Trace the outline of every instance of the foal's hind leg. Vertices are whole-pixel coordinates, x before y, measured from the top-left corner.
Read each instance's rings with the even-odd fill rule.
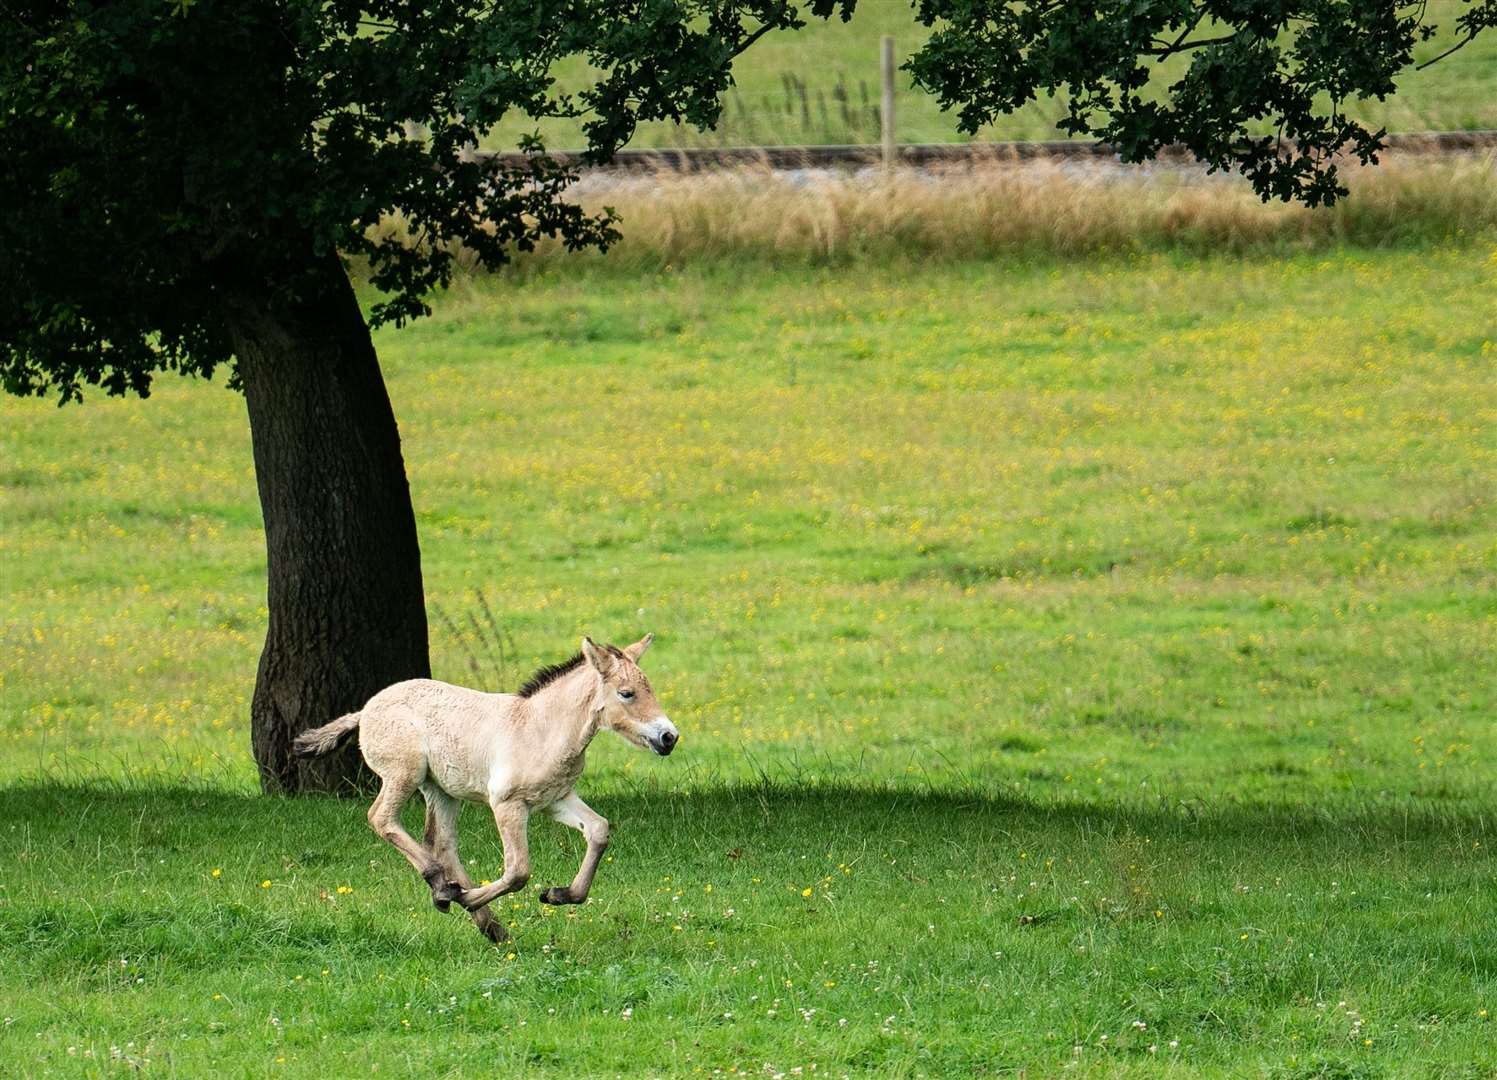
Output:
[[[439,910],[447,911],[451,901],[461,895],[463,889],[457,882],[448,880],[445,869],[435,855],[412,838],[405,830],[399,820],[400,809],[416,789],[418,783],[411,777],[384,776],[381,788],[368,812],[368,821],[375,832],[398,849],[427,882],[432,890],[434,904]]]
[[[445,792],[429,783],[421,788],[427,805],[425,830],[425,842],[442,866],[449,880],[455,882],[465,891],[474,887],[462,864],[457,848],[456,823],[462,805]],[[495,943],[507,940],[509,936],[501,921],[485,906],[470,913],[477,928]]]

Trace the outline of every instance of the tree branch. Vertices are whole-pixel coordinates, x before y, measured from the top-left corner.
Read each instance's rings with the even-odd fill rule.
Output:
[[[1414,71],[1421,71],[1456,52],[1473,40],[1476,35],[1472,33],[1433,58],[1415,66]]]
[[[736,57],[742,53],[753,44],[771,30],[776,28],[773,23],[765,23],[747,37],[741,41],[733,51],[732,55]]]
[[[1166,47],[1164,55],[1168,55],[1179,49],[1185,40],[1196,28],[1205,15],[1205,7],[1198,10],[1194,18],[1190,19],[1175,41]]]
[[[1177,53],[1231,42],[1237,39],[1239,33],[1234,33],[1213,38],[1201,39],[1196,41],[1183,43],[1178,40],[1174,43],[1151,51],[1142,49],[1143,54],[1162,60]]]

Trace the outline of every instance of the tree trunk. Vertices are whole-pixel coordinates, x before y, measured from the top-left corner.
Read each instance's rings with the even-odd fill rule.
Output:
[[[266,792],[351,792],[370,786],[355,740],[325,757],[305,761],[291,755],[293,736],[363,707],[373,694],[402,679],[429,676],[428,642],[418,541],[396,424],[367,327],[342,264],[333,256],[318,262],[316,286],[291,301],[273,300],[255,290],[231,291],[226,313],[247,405],[267,544],[269,627],[251,705],[252,750]]]

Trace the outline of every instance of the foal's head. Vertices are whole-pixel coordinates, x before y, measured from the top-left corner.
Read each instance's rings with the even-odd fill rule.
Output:
[[[601,675],[601,725],[614,731],[637,746],[650,749],[662,756],[670,754],[680,737],[677,729],[665,716],[638,662],[653,640],[653,634],[647,634],[643,639],[622,649],[609,645],[598,645],[589,637],[583,638],[582,651],[585,660]]]

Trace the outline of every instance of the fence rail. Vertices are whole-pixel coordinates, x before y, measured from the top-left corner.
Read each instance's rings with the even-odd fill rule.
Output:
[[[779,170],[807,168],[859,168],[883,162],[886,149],[876,145],[777,146],[673,149],[623,149],[610,162],[590,165],[579,151],[553,151],[549,155],[557,161],[580,169],[697,171],[725,167],[753,165]],[[1068,160],[1117,158],[1115,148],[1102,142],[1057,140],[1053,141],[917,144],[898,146],[893,155],[897,164],[914,167],[991,161]],[[1439,154],[1469,153],[1497,149],[1497,130],[1396,134],[1385,136],[1386,149],[1392,153]],[[1159,152],[1157,159],[1184,164],[1194,159],[1183,147],[1173,146]],[[523,154],[483,152],[483,156],[517,165],[524,164]]]

